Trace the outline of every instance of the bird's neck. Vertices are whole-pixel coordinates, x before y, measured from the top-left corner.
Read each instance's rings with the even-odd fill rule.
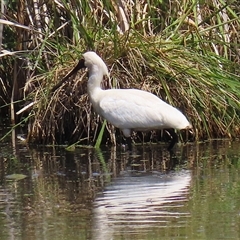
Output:
[[[100,88],[101,81],[103,80],[103,74],[101,69],[96,65],[92,65],[90,69],[89,70],[89,74],[88,85],[91,90],[94,90],[94,88]]]
[[[104,90],[101,89],[101,82],[103,78],[103,74],[101,70],[97,68],[97,65],[94,69],[94,65],[90,70],[89,68],[89,77],[87,87],[89,96],[92,103],[95,109],[96,104],[98,104],[99,100],[99,98],[101,94],[100,92]]]
[[[100,72],[92,74],[91,73],[90,71],[89,73],[89,77],[87,87],[88,85],[88,90],[90,95],[93,94],[94,91],[100,88],[101,88],[101,82],[103,78],[103,74]]]

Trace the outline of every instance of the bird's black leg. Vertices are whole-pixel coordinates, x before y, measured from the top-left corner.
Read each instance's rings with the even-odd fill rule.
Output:
[[[172,139],[167,149],[169,150],[167,151],[171,151],[174,146],[178,141],[178,136],[174,130],[175,129],[170,129],[168,130],[167,130],[172,138]]]
[[[130,151],[132,151],[132,141],[131,137],[127,137],[126,140],[129,152]]]

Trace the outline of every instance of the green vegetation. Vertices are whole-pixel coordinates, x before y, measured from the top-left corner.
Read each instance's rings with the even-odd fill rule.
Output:
[[[240,136],[240,72],[239,68],[240,58],[239,52],[240,38],[239,34],[240,26],[239,16],[240,8],[236,1],[182,1],[178,2],[166,1],[136,1],[132,2],[124,1],[64,1],[45,2],[40,1],[34,5],[32,1],[23,0],[18,2],[6,3],[2,8],[2,21],[3,31],[0,30],[0,40],[3,44],[0,55],[0,92],[1,114],[11,115],[11,120],[15,124],[26,118],[28,126],[28,141],[46,144],[78,143],[83,144],[95,143],[102,138],[105,143],[112,143],[116,141],[113,129],[108,124],[102,129],[103,120],[96,115],[91,108],[86,91],[86,74],[81,72],[74,78],[63,84],[52,93],[51,89],[71,70],[85,50],[94,50],[102,57],[109,67],[111,78],[111,83],[107,80],[103,87],[108,88],[112,86],[118,88],[137,88],[150,91],[183,111],[194,126],[197,140],[220,137],[236,138]],[[160,135],[151,133],[145,136],[147,140]],[[142,136],[138,134],[134,136],[136,142],[142,141]],[[26,110],[15,116],[14,112],[17,112],[26,105]],[[118,129],[115,135],[119,136]]]

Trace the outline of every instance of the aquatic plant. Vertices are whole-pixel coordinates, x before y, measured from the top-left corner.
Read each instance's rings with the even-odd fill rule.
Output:
[[[130,88],[134,87],[152,92],[184,112],[192,123],[198,140],[202,139],[222,137],[240,137],[240,88],[239,65],[240,60],[238,46],[240,41],[239,36],[240,21],[238,16],[239,6],[233,3],[226,3],[220,0],[204,2],[192,1],[168,2],[154,1],[137,1],[133,2],[123,1],[72,1],[38,2],[34,6],[31,1],[21,1],[15,6],[6,6],[5,19],[0,21],[4,26],[3,34],[13,37],[16,33],[15,47],[10,48],[10,43],[5,42],[0,57],[0,68],[2,79],[1,101],[5,104],[11,102],[18,113],[19,118],[28,118],[28,138],[30,142],[59,144],[66,143],[71,144],[78,141],[85,144],[95,143],[100,132],[104,143],[116,143],[114,129],[107,124],[104,133],[101,132],[103,120],[92,111],[86,92],[86,75],[83,71],[74,78],[58,86],[55,91],[51,91],[77,62],[83,52],[90,49],[97,51],[109,66],[111,77],[111,82],[107,81],[103,87]],[[146,141],[162,138],[162,134],[154,131],[144,136]],[[135,134],[135,142],[144,141],[142,134]],[[15,12],[18,24],[12,20]],[[19,94],[15,94],[16,88],[22,90]],[[27,12],[20,11],[26,5]],[[17,79],[21,79],[19,88],[17,84]],[[19,100],[23,100],[20,104],[13,104]],[[16,116],[12,112],[12,119]]]

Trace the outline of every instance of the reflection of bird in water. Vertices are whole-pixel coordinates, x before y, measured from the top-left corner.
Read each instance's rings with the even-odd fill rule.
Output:
[[[126,138],[130,151],[132,147],[131,142],[131,136],[132,130],[140,131],[144,131],[156,129],[165,129],[169,128],[176,129],[187,129],[192,128],[192,126],[183,114],[177,109],[163,101],[152,93],[136,89],[113,89],[103,90],[100,85],[104,75],[109,75],[107,67],[101,58],[94,52],[87,52],[83,54],[84,58],[80,60],[78,64],[64,79],[66,79],[75,74],[80,68],[88,68],[89,75],[88,84],[88,91],[91,102],[95,111],[113,125],[121,130]],[[173,131],[171,131],[172,139],[168,148],[170,151],[178,140],[177,134]]]
[[[182,218],[187,217],[189,213],[178,211],[186,199],[191,179],[190,172],[182,170],[178,172],[172,172],[168,174],[164,174],[156,173],[157,174],[141,173],[125,172],[121,176],[114,179],[110,185],[106,187],[105,191],[97,197],[94,203],[94,239],[113,239],[120,232],[126,234],[130,240],[131,239],[130,234],[136,234],[143,229],[151,231],[151,227],[159,227],[162,225],[167,226],[168,222],[174,218],[176,222],[184,220]]]

